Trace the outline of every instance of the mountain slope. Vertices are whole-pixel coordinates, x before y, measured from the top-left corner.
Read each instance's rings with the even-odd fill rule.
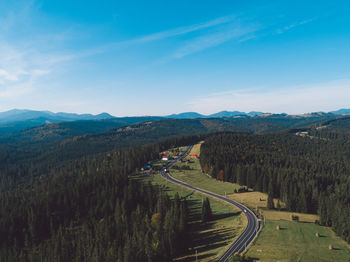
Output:
[[[55,113],[48,111],[23,110],[19,109],[14,109],[9,111],[3,112],[0,113],[0,123],[4,124],[8,123],[24,121],[28,120],[41,118],[57,122],[60,121],[88,120],[96,120],[110,118],[114,118],[110,114],[104,113],[98,115],[86,114],[64,113],[63,112]]]
[[[329,113],[336,114],[350,114],[350,109],[340,109],[338,110],[329,112]]]
[[[139,122],[154,120],[160,119],[158,117],[127,117],[125,118],[116,118],[97,120],[87,120],[63,122],[42,125],[23,130],[9,134],[5,135],[0,139],[0,143],[13,144],[19,143],[22,145],[26,144],[37,143],[58,142],[63,140],[67,138],[89,134],[104,132],[111,129],[129,125]]]
[[[165,118],[184,119],[204,118],[218,118],[225,117],[244,116],[256,116],[264,114],[265,113],[259,112],[257,112],[253,111],[248,113],[237,111],[222,111],[220,112],[208,115],[205,115],[194,112],[188,112],[177,114],[173,114],[165,117]]]
[[[110,119],[114,117],[106,113],[104,113],[97,115],[85,114],[59,113],[53,113],[49,111],[43,111],[25,110],[16,109],[0,113],[0,136],[2,136],[10,133],[29,128],[46,124],[53,123],[69,121],[86,120],[95,120]]]
[[[174,114],[164,117],[166,118],[181,119],[185,119],[202,118],[207,116],[194,112],[183,112],[185,113]]]
[[[320,126],[325,127],[327,127],[327,129],[333,129],[350,132],[350,119],[349,115],[344,117],[329,120],[321,123]]]

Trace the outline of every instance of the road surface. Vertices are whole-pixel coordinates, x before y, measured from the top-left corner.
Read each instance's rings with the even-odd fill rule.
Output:
[[[187,188],[226,202],[237,207],[246,215],[247,219],[247,225],[243,233],[239,237],[226,251],[219,259],[218,261],[221,262],[227,261],[230,256],[237,252],[243,252],[253,240],[257,234],[260,228],[261,223],[252,211],[242,204],[235,201],[214,193],[195,187],[176,179],[169,175],[169,170],[176,162],[180,160],[188,154],[193,146],[188,146],[178,157],[170,162],[165,166],[161,170],[161,174],[164,178],[173,183],[183,186]]]

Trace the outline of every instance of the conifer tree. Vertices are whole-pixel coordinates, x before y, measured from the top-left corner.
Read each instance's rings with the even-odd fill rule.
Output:
[[[268,195],[267,204],[267,208],[270,209],[274,209],[273,195],[270,193]]]
[[[281,210],[281,206],[280,201],[278,198],[277,205],[277,209],[280,210]]]
[[[269,209],[274,209],[274,202],[273,200],[274,194],[272,181],[270,180],[268,192],[267,207]]]

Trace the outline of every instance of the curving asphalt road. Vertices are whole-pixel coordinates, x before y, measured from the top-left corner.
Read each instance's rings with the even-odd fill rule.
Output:
[[[246,216],[248,221],[247,226],[244,231],[239,237],[226,251],[219,259],[218,261],[221,262],[227,261],[230,256],[237,252],[243,252],[253,240],[257,234],[260,228],[261,223],[252,211],[245,206],[233,200],[229,199],[217,194],[195,187],[176,179],[169,175],[169,169],[179,160],[186,156],[191,150],[192,146],[188,146],[186,150],[181,153],[178,157],[170,162],[165,166],[164,166],[160,172],[163,177],[169,181],[176,184],[180,185],[209,196],[218,199],[235,206],[241,210]]]

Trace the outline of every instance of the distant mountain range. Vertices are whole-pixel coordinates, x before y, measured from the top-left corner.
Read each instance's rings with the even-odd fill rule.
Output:
[[[14,109],[4,112],[0,112],[0,135],[2,135],[13,132],[37,126],[53,123],[73,121],[84,120],[97,120],[110,119],[115,118],[107,113],[102,113],[97,115],[85,114],[63,113],[64,112],[55,113],[48,111],[39,111],[20,109]]]
[[[194,112],[187,112],[178,114],[174,114],[167,116],[166,117],[166,118],[183,119],[203,118],[218,118],[225,117],[244,116],[256,116],[265,114],[262,112],[257,112],[253,111],[248,113],[237,111],[222,111],[220,112],[208,115],[205,115]]]
[[[264,118],[285,117],[300,118],[319,117],[323,118],[332,117],[335,115],[343,115],[350,114],[350,109],[341,109],[327,113],[321,112],[299,115],[277,114],[266,113],[253,111],[248,113],[239,111],[222,111],[214,114],[206,115],[195,112],[187,112],[165,116],[126,117],[116,117],[104,112],[96,115],[88,114],[65,113],[63,112],[55,113],[48,111],[40,111],[21,109],[14,109],[4,112],[0,112],[0,136],[34,127],[56,123],[78,121],[90,121],[115,120],[111,122],[103,122],[94,124],[95,131],[99,130],[100,131],[105,130],[109,127],[119,127],[122,123],[129,124],[144,121],[159,119],[194,119],[223,118]],[[79,126],[90,125],[87,123],[83,124],[79,124]]]
[[[58,122],[82,120],[99,120],[109,118],[114,118],[107,113],[102,113],[97,115],[87,114],[79,114],[59,112],[60,113],[55,113],[48,111],[39,111],[18,109],[14,109],[4,112],[0,112],[0,124],[13,122],[30,120],[35,119],[45,119],[49,122]]]
[[[187,112],[176,114],[169,115],[164,118],[183,119],[205,118],[212,118],[233,117],[252,117],[259,116],[263,117],[277,115],[282,116],[280,115],[287,116],[289,115],[285,113],[281,114],[266,113],[262,112],[252,111],[248,113],[239,111],[220,111],[220,112],[208,115],[198,114],[200,113],[194,112]],[[340,110],[328,112],[329,113],[322,112],[318,112],[296,115],[291,115],[289,116],[298,117],[303,117],[316,116],[316,115],[320,116],[324,116],[332,114],[333,115],[339,115],[350,114],[350,109],[340,109]]]
[[[23,109],[15,109],[4,112],[0,112],[0,125],[16,122],[23,121],[32,120],[30,121],[38,120],[39,122],[50,123],[64,122],[68,121],[89,120],[100,120],[104,119],[117,118],[107,113],[103,113],[95,115],[89,114],[83,114],[69,113],[61,112],[55,113],[48,111],[39,111]],[[173,114],[166,116],[162,116],[162,118],[186,119],[201,118],[219,118],[224,117],[247,116],[258,116],[271,115],[270,113],[266,113],[262,112],[252,111],[248,113],[239,111],[222,111],[212,114],[206,115],[195,112],[186,112],[177,114]],[[350,109],[339,109],[341,110],[332,111],[328,113],[335,114],[350,114]]]
[[[336,111],[332,111],[328,113],[337,114],[350,114],[350,109],[340,109]]]

